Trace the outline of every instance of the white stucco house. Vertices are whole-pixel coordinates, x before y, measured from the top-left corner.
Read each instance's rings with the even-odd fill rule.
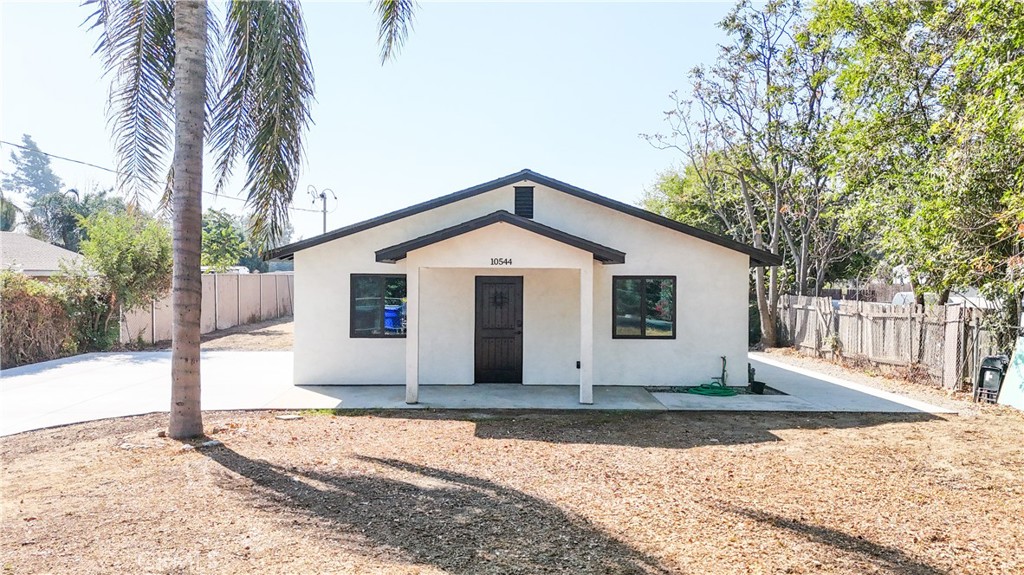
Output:
[[[420,385],[468,385],[479,383],[559,384],[579,386],[580,403],[593,403],[593,385],[681,385],[703,383],[721,372],[721,356],[726,357],[734,380],[746,381],[749,267],[780,264],[780,257],[599,195],[527,170],[273,250],[271,257],[295,260],[294,383],[300,385],[405,384],[407,402],[416,404]]]

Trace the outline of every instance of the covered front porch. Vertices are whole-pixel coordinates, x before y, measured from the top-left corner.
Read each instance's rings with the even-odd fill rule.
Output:
[[[376,252],[378,262],[404,262],[407,285],[405,348],[405,403],[418,404],[422,384],[483,384],[506,383],[578,387],[577,403],[588,405],[594,402],[593,344],[594,334],[594,273],[598,265],[624,262],[625,254],[503,211]],[[498,389],[488,385],[488,393]]]

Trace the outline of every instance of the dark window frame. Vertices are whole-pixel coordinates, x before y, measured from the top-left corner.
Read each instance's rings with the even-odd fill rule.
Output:
[[[612,306],[611,321],[612,339],[672,340],[676,339],[677,329],[678,285],[677,276],[671,275],[613,275],[612,280]],[[672,334],[667,336],[646,335],[647,311],[646,288],[646,280],[672,280]],[[619,335],[616,331],[616,311],[618,307],[618,291],[615,284],[620,280],[639,280],[641,288],[640,295],[641,312],[640,323],[640,335]]]
[[[368,277],[382,278],[380,295],[381,299],[381,306],[386,305],[385,301],[386,285],[388,279],[401,279],[406,281],[406,286],[408,286],[407,279],[407,274],[352,273],[350,276],[350,291],[349,295],[350,305],[349,328],[350,326],[349,337],[353,339],[402,339],[406,338],[406,333],[396,334],[387,334],[383,327],[385,309],[381,308],[381,333],[377,334],[364,334],[356,333],[354,322],[356,314],[356,300],[355,296],[357,279]]]

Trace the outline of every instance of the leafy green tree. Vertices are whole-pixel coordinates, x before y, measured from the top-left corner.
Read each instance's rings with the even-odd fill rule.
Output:
[[[840,39],[842,62],[837,82],[843,115],[836,132],[836,176],[845,182],[850,194],[859,200],[854,218],[870,223],[875,232],[873,245],[894,265],[907,265],[920,303],[926,291],[938,292],[942,304],[952,289],[979,286],[1004,299],[1015,312],[1022,288],[1017,261],[1021,253],[1021,206],[1024,193],[1024,45],[1024,3],[984,0],[866,3],[838,0],[818,3],[811,26]]]
[[[86,233],[80,221],[96,213],[105,211],[114,212],[124,211],[126,207],[124,200],[112,195],[110,190],[87,192],[81,196],[77,190],[68,190],[63,192],[48,193],[37,198],[25,214],[25,221],[31,235],[36,238],[73,251],[80,251],[79,246]]]
[[[50,280],[55,289],[55,293],[63,305],[66,313],[71,322],[74,353],[108,350],[118,342],[120,334],[119,312],[111,286],[106,277],[96,274],[87,264],[69,265],[62,263],[61,268]]]
[[[263,256],[265,250],[260,249],[258,241],[253,236],[251,232],[252,226],[247,224],[242,224],[242,229],[245,240],[245,244],[243,253],[237,264],[248,268],[250,272],[266,273],[269,269],[269,262],[265,260]],[[271,249],[289,244],[294,233],[294,229],[291,223],[287,222],[280,237],[268,245],[268,249]]]
[[[42,153],[34,140],[27,133],[22,136],[23,148],[11,152],[10,159],[14,167],[14,171],[10,173],[4,173],[1,181],[4,190],[11,192],[16,192],[25,194],[31,204],[45,195],[60,191],[63,185],[60,178],[51,170],[49,157]]]
[[[170,288],[172,267],[172,243],[169,230],[163,223],[137,209],[119,213],[105,212],[96,213],[84,220],[87,237],[82,243],[82,252],[89,266],[105,278],[114,297],[113,304],[126,311],[148,303],[165,295]]]
[[[245,266],[250,272],[257,273],[266,273],[269,269],[269,263],[263,258],[258,250],[246,243],[242,254],[236,265]]]
[[[751,241],[744,220],[742,200],[731,179],[713,169],[702,170],[708,179],[704,180],[698,168],[691,164],[679,171],[669,170],[659,175],[653,187],[645,192],[641,205],[646,209],[684,223],[716,234],[729,236],[739,241]]]
[[[174,242],[172,365],[172,389],[169,437],[182,438],[202,435],[199,362],[201,289],[200,257],[202,220],[203,160],[208,126],[211,145],[215,158],[218,190],[229,179],[237,157],[245,157],[247,171],[244,186],[251,211],[252,233],[262,245],[268,245],[283,232],[302,157],[302,137],[308,123],[313,92],[313,75],[307,51],[301,7],[297,0],[255,2],[229,1],[222,18],[210,11],[205,1],[86,0],[95,10],[92,20],[101,35],[99,46],[107,70],[114,75],[111,100],[120,170],[127,175],[123,182],[140,194],[150,190],[155,182],[169,182]],[[382,61],[394,54],[406,38],[414,7],[412,0],[376,0]],[[162,161],[173,149],[170,177]]]
[[[658,148],[675,150],[683,155],[683,174],[662,178],[647,204],[655,209],[783,256],[785,266],[754,270],[754,288],[765,345],[774,345],[779,298],[785,289],[814,294],[852,253],[859,230],[847,223],[846,211],[850,202],[841,185],[830,175],[830,159],[834,155],[829,135],[836,117],[834,102],[828,97],[835,71],[837,52],[831,36],[809,27],[802,5],[797,0],[774,0],[758,8],[743,0],[718,24],[730,36],[713,63],[699,66],[689,73],[693,88],[689,97],[672,96],[674,108],[665,114],[671,133],[644,137]]]
[[[203,218],[201,264],[212,271],[217,272],[224,272],[230,267],[236,265],[247,251],[247,246],[240,226],[236,218],[228,212],[211,208],[205,212]]]
[[[11,231],[15,230],[18,224],[17,217],[20,210],[12,201],[0,194],[0,231]]]

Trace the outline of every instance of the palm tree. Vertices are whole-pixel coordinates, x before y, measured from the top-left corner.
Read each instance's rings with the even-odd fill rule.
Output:
[[[96,8],[89,21],[101,32],[97,48],[112,79],[110,106],[122,185],[135,201],[163,181],[165,195],[170,194],[174,236],[172,363],[172,395],[168,436],[183,439],[203,434],[200,398],[200,322],[201,290],[200,255],[204,149],[208,137],[215,158],[216,190],[222,190],[238,158],[244,157],[247,169],[245,183],[252,236],[266,246],[285,231],[302,155],[302,139],[308,125],[314,85],[301,10],[298,0],[257,1],[231,0],[221,15],[213,12],[204,0],[85,0]],[[415,6],[411,0],[376,0],[382,63],[398,51],[407,36]],[[173,149],[170,171],[164,162]]]

